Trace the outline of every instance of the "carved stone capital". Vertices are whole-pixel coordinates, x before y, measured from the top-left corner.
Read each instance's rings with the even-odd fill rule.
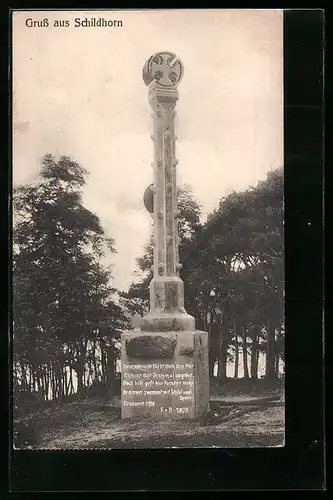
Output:
[[[178,100],[179,96],[177,89],[173,88],[169,89],[162,88],[154,83],[153,81],[149,87],[149,100],[150,104],[156,113],[161,112],[164,110],[173,111],[174,108]]]

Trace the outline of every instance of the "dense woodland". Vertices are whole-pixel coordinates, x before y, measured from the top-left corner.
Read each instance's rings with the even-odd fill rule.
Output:
[[[102,258],[116,252],[116,242],[105,233],[97,216],[83,206],[82,194],[88,174],[84,168],[68,157],[55,158],[46,154],[42,160],[39,180],[29,185],[14,188],[13,205],[13,381],[14,406],[18,409],[38,407],[52,400],[86,396],[95,392],[109,396],[119,392],[119,375],[116,368],[119,357],[119,342],[121,331],[129,326],[134,313],[142,315],[148,310],[152,257],[152,239],[148,243],[144,254],[138,258],[140,281],[132,284],[127,293],[112,288],[112,268],[101,265]],[[178,194],[181,276],[184,281],[186,310],[196,318],[196,328],[209,331],[210,367],[211,379],[217,366],[217,380],[222,383],[226,379],[228,361],[233,361],[235,379],[239,376],[240,358],[244,367],[244,378],[257,379],[259,353],[265,353],[265,377],[273,382],[279,375],[279,363],[284,360],[284,305],[283,168],[268,172],[267,179],[244,191],[232,193],[221,199],[218,207],[202,223],[200,207],[188,186],[180,187]]]

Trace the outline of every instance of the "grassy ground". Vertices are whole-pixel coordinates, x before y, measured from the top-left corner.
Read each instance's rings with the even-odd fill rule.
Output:
[[[18,421],[13,426],[19,435],[15,447],[32,447],[36,449],[99,449],[132,448],[222,447],[226,448],[284,446],[284,404],[275,407],[263,406],[257,408],[246,406],[246,402],[256,397],[265,397],[277,394],[278,387],[265,386],[264,382],[248,385],[239,380],[237,384],[227,382],[222,387],[216,386],[211,388],[212,399],[210,416],[205,426],[184,420],[152,422],[142,420],[127,422],[121,422],[119,400],[109,401],[106,405],[105,401],[94,399],[73,402],[62,406],[58,405],[39,412]],[[239,401],[243,404],[242,408],[243,414],[238,417]],[[222,402],[229,402],[229,406],[224,406]]]

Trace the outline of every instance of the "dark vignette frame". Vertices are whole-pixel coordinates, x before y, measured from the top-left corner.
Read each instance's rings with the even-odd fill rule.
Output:
[[[94,451],[12,451],[7,429],[3,425],[4,439],[8,443],[9,455],[5,461],[9,466],[9,492],[22,492],[149,491],[307,490],[322,490],[325,486],[324,459],[324,423],[323,326],[323,230],[324,104],[323,81],[324,11],[319,9],[306,10],[284,10],[285,82],[284,93],[285,109],[285,250],[286,290],[286,446],[282,448],[209,450],[130,450]],[[9,314],[6,306],[6,332],[11,318],[11,120],[10,119],[8,150],[9,165],[5,196],[9,238],[7,243],[9,262],[7,267],[9,296]],[[11,381],[11,346],[9,343],[9,357],[3,379]],[[6,63],[6,85],[8,85],[8,57]],[[8,352],[8,343],[0,352]],[[7,421],[11,428],[11,413]],[[11,83],[8,88],[10,104]],[[317,265],[308,266],[309,260]],[[1,340],[10,339],[3,334]],[[9,383],[9,397],[12,391]],[[9,44],[9,62],[11,57]]]

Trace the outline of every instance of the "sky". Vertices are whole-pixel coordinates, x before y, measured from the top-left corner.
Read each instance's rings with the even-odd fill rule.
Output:
[[[151,218],[143,204],[143,192],[152,181],[153,143],[151,139],[152,121],[147,89],[142,78],[142,66],[153,53],[166,50],[175,53],[184,64],[184,76],[178,87],[180,97],[176,109],[176,148],[178,185],[189,184],[202,208],[203,220],[218,204],[220,199],[234,190],[243,190],[265,178],[268,171],[283,166],[283,10],[144,10],[140,11],[74,11],[13,12],[13,185],[31,183],[38,175],[41,157],[47,152],[57,156],[68,155],[89,171],[83,199],[86,207],[98,215],[107,234],[115,239],[117,254],[106,258],[107,263],[113,263],[114,286],[125,291],[135,279],[136,258],[141,255],[151,233]],[[74,18],[122,20],[122,27],[74,27]],[[49,27],[27,27],[27,18],[34,20],[48,19]],[[69,20],[70,27],[53,27],[54,20]]]

